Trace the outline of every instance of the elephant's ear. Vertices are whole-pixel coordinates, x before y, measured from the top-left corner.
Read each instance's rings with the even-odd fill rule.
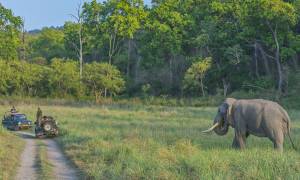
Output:
[[[233,121],[232,114],[234,110],[233,105],[236,100],[232,98],[229,98],[223,103],[227,105],[226,120],[228,124],[233,126],[234,122]]]

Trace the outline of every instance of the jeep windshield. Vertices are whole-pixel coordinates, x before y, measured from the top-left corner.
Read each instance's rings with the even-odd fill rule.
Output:
[[[26,116],[22,114],[19,114],[14,116],[14,120],[19,121],[25,121],[26,120]]]

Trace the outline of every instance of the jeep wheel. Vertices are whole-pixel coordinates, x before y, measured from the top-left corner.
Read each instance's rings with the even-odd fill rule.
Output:
[[[46,131],[51,131],[52,128],[53,130],[53,124],[49,122],[47,122],[43,124],[43,129]]]
[[[15,126],[14,129],[15,131],[19,131],[20,129],[20,127],[19,126]]]

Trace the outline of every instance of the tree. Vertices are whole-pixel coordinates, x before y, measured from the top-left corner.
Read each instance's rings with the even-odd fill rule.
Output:
[[[142,24],[145,20],[147,17],[147,13],[144,9],[144,5],[143,0],[116,0],[115,8],[109,20],[118,35],[128,40],[127,61],[127,77],[131,76],[130,75],[130,62],[131,44],[135,34],[138,30],[142,28]]]
[[[30,60],[36,57],[43,57],[47,59],[49,63],[51,59],[56,58],[62,58],[66,57],[66,53],[64,45],[64,33],[62,30],[53,28],[43,28],[41,32],[37,35],[37,37],[31,40],[29,45],[31,49],[31,53],[29,56]]]
[[[93,63],[85,65],[84,78],[84,83],[86,84],[90,91],[94,93],[95,101],[98,102],[101,96],[107,97],[106,91],[112,95],[115,95],[123,90],[125,83],[125,82],[122,77],[120,71],[115,67],[114,66],[107,63],[99,63],[93,62]]]
[[[82,4],[80,3],[77,8],[77,14],[75,15],[71,14],[71,16],[75,19],[76,23],[75,27],[74,25],[73,24],[73,29],[74,27],[77,29],[78,37],[78,47],[76,42],[71,42],[73,46],[76,50],[77,54],[80,64],[80,79],[82,79],[83,63],[83,45],[84,41],[83,36],[83,17],[82,8]],[[70,24],[69,25],[70,27]]]
[[[18,57],[18,48],[20,45],[20,39],[19,37],[22,23],[22,19],[18,16],[14,16],[12,11],[8,9],[6,9],[0,2],[0,40],[1,38],[0,45],[0,58],[9,60],[12,59],[17,59]]]
[[[196,88],[196,89],[200,87],[201,89],[202,94],[203,98],[205,95],[205,91],[204,89],[205,87],[203,82],[207,72],[211,67],[212,63],[212,58],[208,57],[208,58],[196,60],[198,61],[192,64],[192,65],[187,71],[184,78],[184,88],[187,89],[192,88]]]
[[[83,7],[83,12],[84,24],[88,30],[89,38],[87,39],[89,46],[93,52],[96,47],[98,51],[99,45],[103,49],[108,49],[107,55],[109,64],[112,64],[114,54],[116,54],[120,47],[121,38],[118,35],[117,30],[110,21],[110,17],[114,10],[116,5],[116,1],[110,1],[102,3],[99,3],[95,0],[94,0],[89,3],[85,3]]]
[[[182,71],[180,67],[184,68],[184,63],[180,64],[179,60],[183,59],[182,62],[186,62],[184,58],[182,58],[183,53],[184,37],[185,31],[189,24],[189,14],[181,12],[181,7],[183,7],[185,2],[178,0],[168,0],[164,1],[156,1],[149,13],[149,18],[148,22],[144,31],[145,34],[141,37],[144,45],[139,45],[142,47],[140,51],[145,60],[143,60],[143,66],[148,69],[155,72],[159,78],[155,79],[153,83],[157,84],[161,87],[158,89],[168,89],[167,91],[171,90],[175,92],[180,90],[179,86],[182,76]]]
[[[296,24],[296,15],[295,10],[291,4],[280,0],[248,0],[241,3],[242,9],[240,20],[247,29],[252,32],[259,35],[260,40],[273,52],[277,70],[278,78],[277,76],[278,82],[277,86],[278,90],[278,94],[279,98],[283,90],[283,79],[282,60],[280,55],[281,49],[284,43],[285,36],[290,32],[292,27]],[[272,39],[272,41],[269,40]]]
[[[65,60],[55,58],[51,60],[50,70],[49,75],[49,82],[51,89],[52,96],[57,97],[67,97],[68,95],[72,95],[76,97],[80,96],[80,77],[78,71],[78,65],[79,64],[74,61],[70,60],[63,61]]]

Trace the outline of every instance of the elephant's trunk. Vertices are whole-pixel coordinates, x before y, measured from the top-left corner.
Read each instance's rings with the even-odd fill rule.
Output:
[[[229,124],[228,124],[223,116],[219,114],[218,113],[214,120],[214,123],[212,127],[204,131],[201,132],[206,133],[208,133],[212,131],[213,131],[217,134],[221,136],[225,135],[226,134],[227,134],[229,128]]]
[[[218,114],[215,119],[214,122],[214,124],[219,123],[220,125],[213,129],[214,132],[219,135],[222,136],[226,134],[227,134],[227,133],[229,129],[229,125],[226,120],[226,118],[219,114]]]
[[[228,124],[226,125],[222,125],[214,129],[214,132],[219,135],[221,136],[226,135],[229,129],[229,125]]]

